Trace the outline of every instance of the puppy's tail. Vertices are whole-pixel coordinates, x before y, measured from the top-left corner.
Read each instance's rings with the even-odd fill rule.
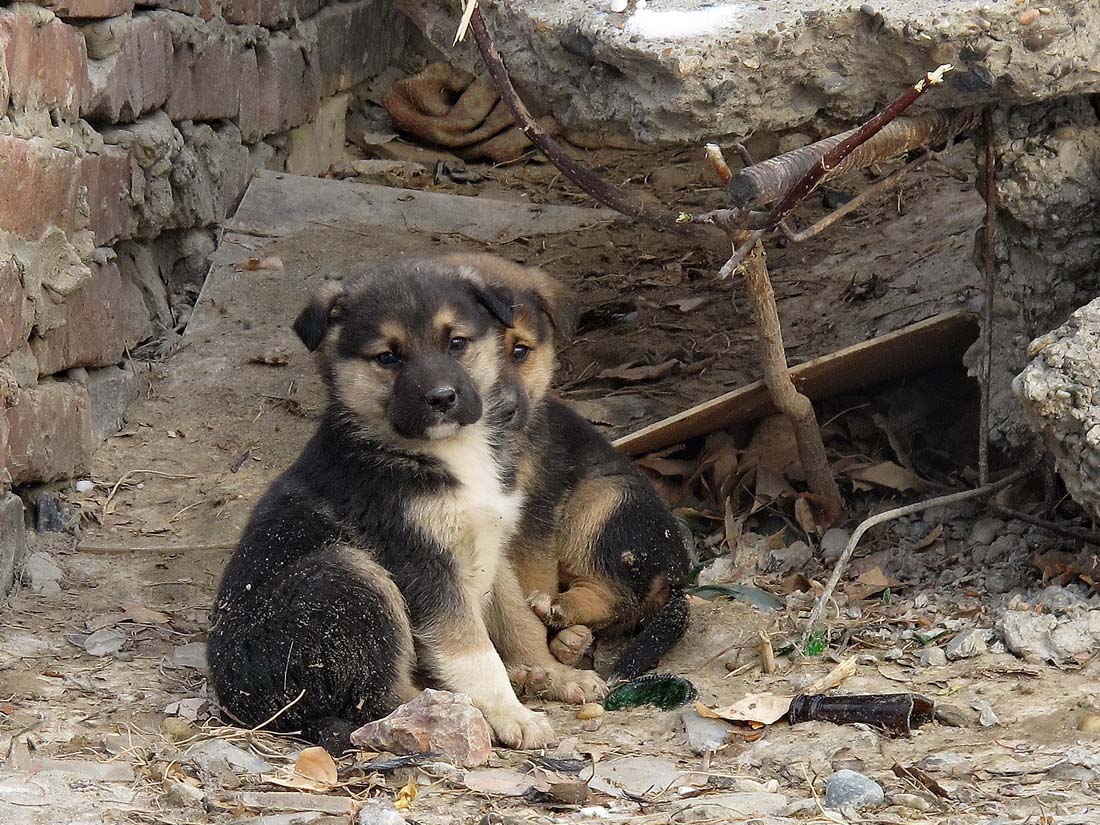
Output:
[[[662,657],[682,638],[690,623],[690,613],[686,594],[681,590],[674,590],[669,595],[663,606],[644,624],[639,632],[630,639],[613,668],[611,680],[631,680],[656,667]]]

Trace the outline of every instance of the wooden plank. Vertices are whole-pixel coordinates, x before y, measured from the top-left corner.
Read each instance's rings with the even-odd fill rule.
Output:
[[[791,376],[797,388],[814,401],[957,362],[979,335],[978,315],[966,309],[936,316],[901,329],[816,358],[791,369]],[[776,413],[763,381],[758,381],[712,399],[618,439],[614,446],[628,455],[640,455],[718,430]]]

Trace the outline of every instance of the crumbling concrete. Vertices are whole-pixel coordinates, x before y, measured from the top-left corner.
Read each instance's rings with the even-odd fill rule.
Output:
[[[758,131],[780,131],[831,119],[858,120],[932,68],[948,62],[957,66],[943,87],[921,104],[934,108],[989,102],[1024,103],[1096,92],[1100,84],[1093,67],[1100,36],[1100,20],[1089,3],[1060,1],[1030,11],[1012,3],[932,3],[915,0],[885,0],[863,4],[830,0],[812,4],[788,0],[760,3],[699,0],[631,0],[620,13],[612,12],[610,0],[535,0],[523,3],[493,3],[482,9],[511,74],[532,105],[543,106],[569,127],[606,131],[619,126],[643,142],[703,144],[704,140],[741,138]],[[451,47],[462,10],[460,4],[426,0],[396,0],[434,44],[468,69],[478,65],[471,35],[457,48]]]
[[[1100,298],[1074,313],[1064,325],[1034,341],[1028,353],[1033,359],[1016,380],[1014,386],[1031,424],[1055,459],[1057,468],[1073,498],[1096,520],[1100,520]]]

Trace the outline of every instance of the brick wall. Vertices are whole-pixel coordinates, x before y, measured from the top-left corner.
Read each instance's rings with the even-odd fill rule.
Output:
[[[132,393],[118,370],[127,350],[174,325],[173,293],[192,288],[213,245],[215,227],[233,210],[257,166],[314,175],[326,171],[340,151],[349,91],[394,63],[412,38],[412,27],[383,0],[104,0],[41,0],[33,3],[0,3],[0,595],[6,590],[23,541],[13,487],[53,481],[84,472],[103,429],[95,424],[96,409],[115,409],[118,401],[101,395]]]

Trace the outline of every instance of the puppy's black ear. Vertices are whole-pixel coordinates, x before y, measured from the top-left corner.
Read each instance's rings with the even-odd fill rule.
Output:
[[[512,328],[514,324],[514,311],[516,303],[515,295],[511,290],[504,287],[475,283],[471,284],[476,300],[483,306],[506,328]]]
[[[333,322],[338,321],[342,312],[345,292],[342,284],[334,281],[325,281],[298,316],[293,325],[293,329],[309,351],[313,352],[320,346]]]

